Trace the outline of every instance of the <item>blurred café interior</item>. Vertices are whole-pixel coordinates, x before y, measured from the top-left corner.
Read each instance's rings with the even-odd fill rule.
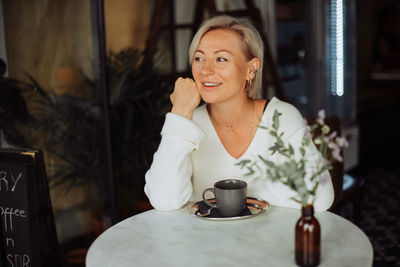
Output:
[[[0,0],[0,48],[1,70],[0,105],[0,148],[35,148],[43,151],[53,215],[60,255],[65,266],[84,266],[85,253],[90,245],[105,229],[124,219],[152,208],[143,192],[144,178],[160,139],[160,132],[166,114],[170,109],[169,95],[178,76],[191,77],[187,54],[191,37],[203,19],[216,14],[226,13],[252,22],[261,33],[265,42],[266,71],[260,96],[267,98],[275,96],[296,106],[305,118],[314,118],[320,109],[325,109],[328,116],[339,117],[337,128],[349,141],[349,145],[343,152],[344,161],[339,170],[339,185],[342,189],[342,199],[333,211],[353,222],[367,234],[374,248],[374,266],[392,266],[399,263],[399,214],[398,207],[400,164],[398,134],[395,130],[400,109],[400,1],[396,0],[147,0]]]

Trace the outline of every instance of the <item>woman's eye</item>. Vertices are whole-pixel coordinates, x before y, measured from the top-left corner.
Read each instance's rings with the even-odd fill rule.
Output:
[[[196,57],[195,56],[194,61],[198,62],[202,62],[204,60],[200,57]]]
[[[218,57],[217,60],[219,62],[226,62],[227,60],[227,59],[222,57]]]

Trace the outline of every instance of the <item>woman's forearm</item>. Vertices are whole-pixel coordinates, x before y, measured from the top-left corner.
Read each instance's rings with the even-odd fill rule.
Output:
[[[162,138],[158,150],[154,155],[152,164],[145,177],[146,183],[144,190],[154,208],[161,210],[171,210],[181,208],[189,199],[193,191],[191,179],[193,170],[191,160],[191,152],[199,147],[200,143],[205,137],[204,133],[191,121],[170,112],[167,116],[162,132]]]

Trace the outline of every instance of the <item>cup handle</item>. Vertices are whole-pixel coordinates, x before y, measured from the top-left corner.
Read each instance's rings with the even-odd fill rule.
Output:
[[[214,208],[218,207],[217,206],[216,204],[210,202],[205,198],[205,194],[209,191],[213,193],[215,197],[215,195],[214,188],[208,188],[204,190],[202,196],[204,202],[210,206]]]

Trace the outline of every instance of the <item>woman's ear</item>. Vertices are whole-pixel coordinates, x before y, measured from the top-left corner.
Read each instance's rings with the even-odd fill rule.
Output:
[[[253,58],[247,63],[249,64],[248,79],[250,80],[254,79],[255,76],[257,72],[260,68],[261,63],[259,58]]]

